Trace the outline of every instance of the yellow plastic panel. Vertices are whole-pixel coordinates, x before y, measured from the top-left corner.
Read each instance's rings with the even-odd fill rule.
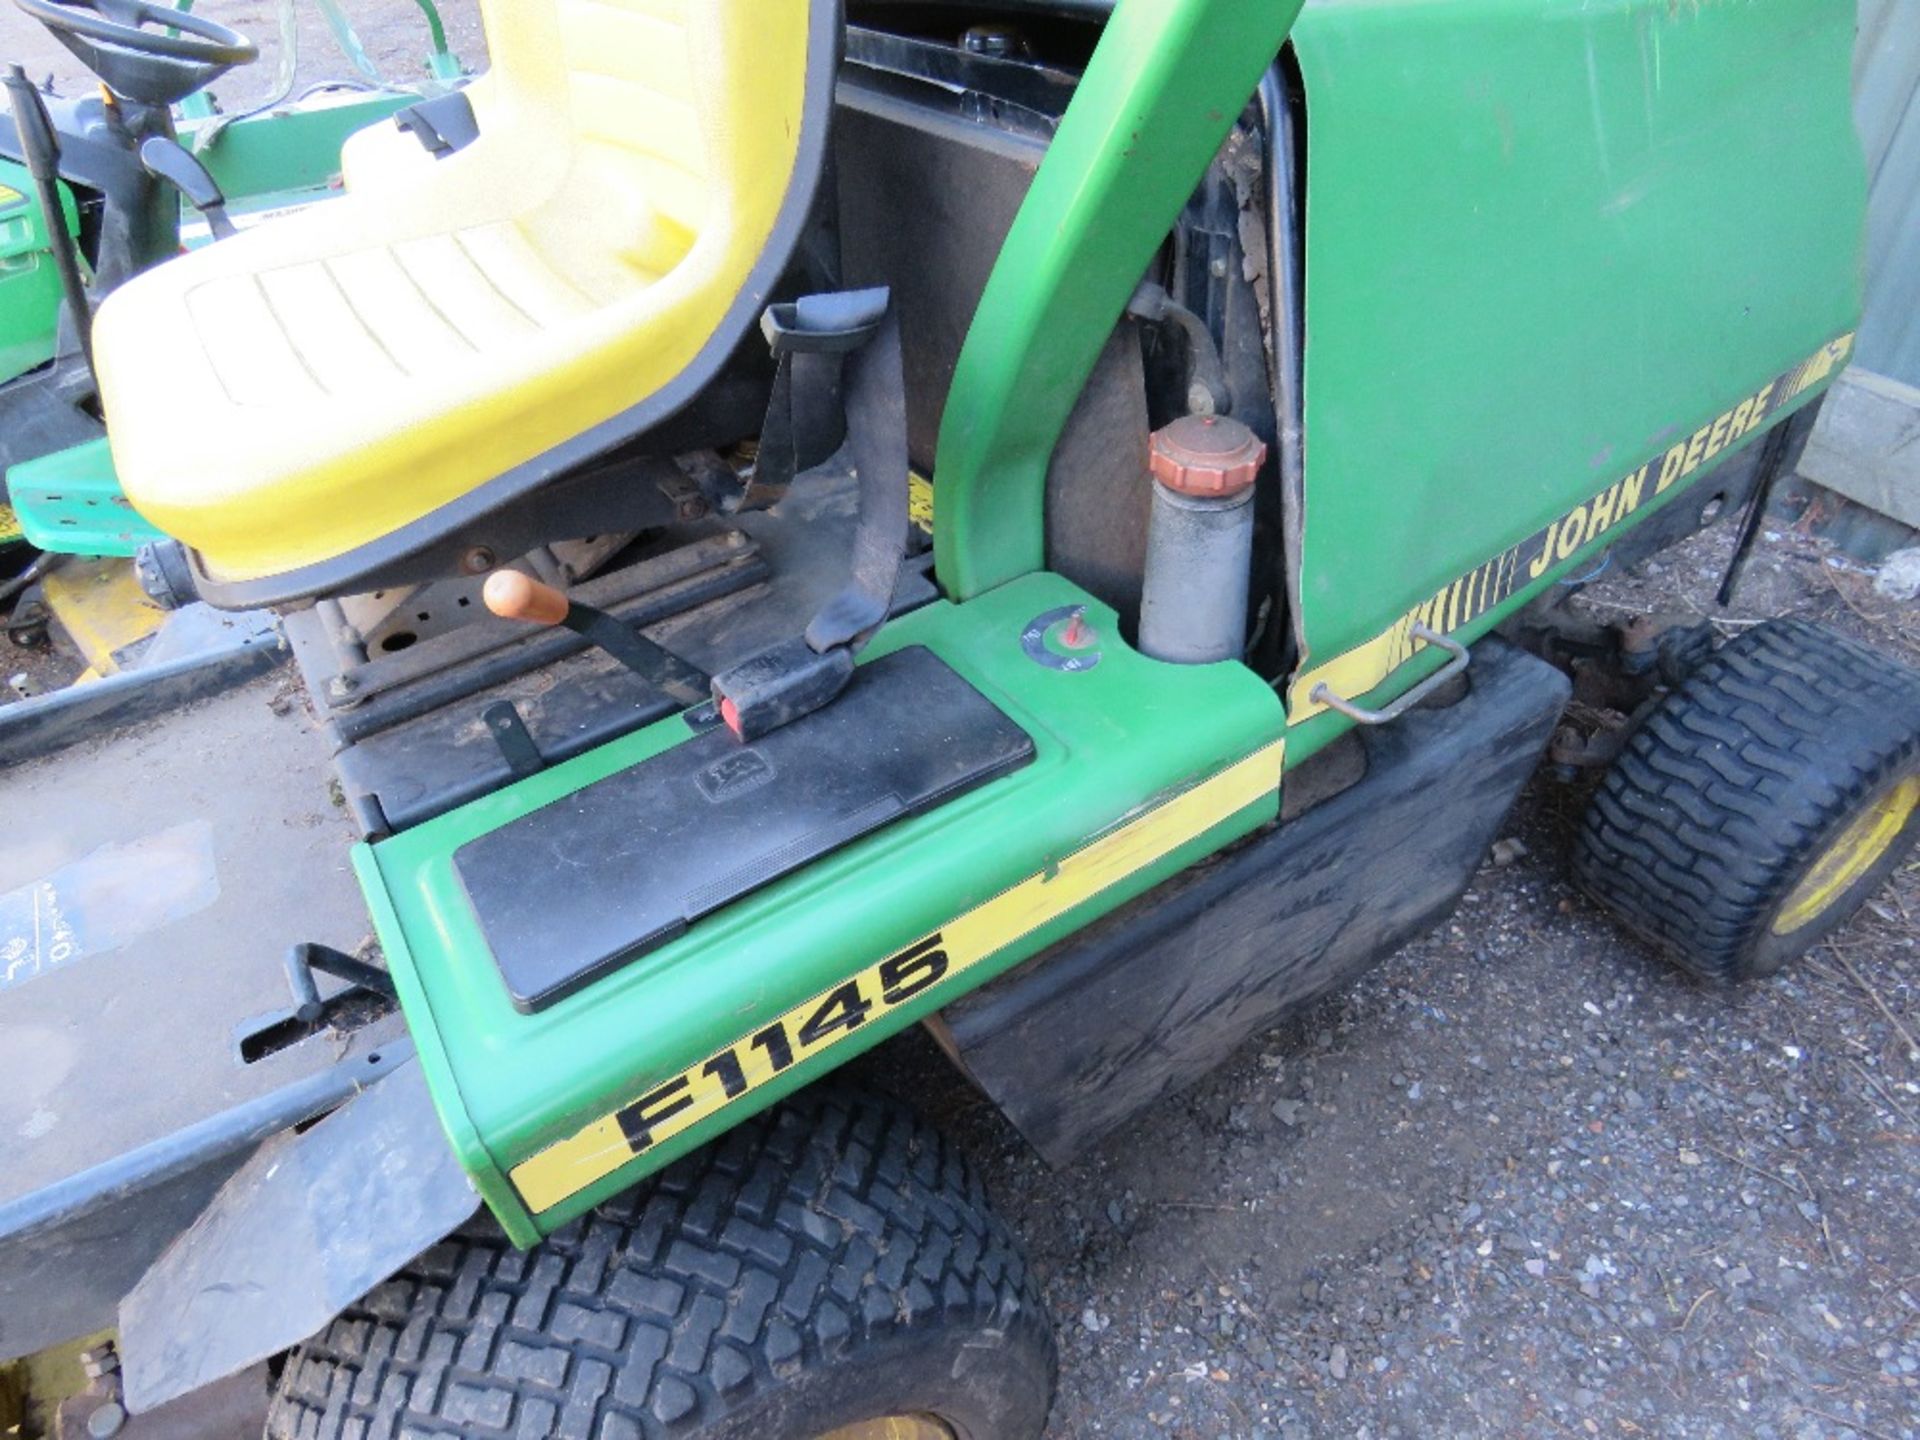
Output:
[[[644,400],[682,372],[715,332],[769,241],[795,167],[806,87],[810,0],[482,0],[494,70],[471,87],[481,138],[441,160],[385,125],[352,139],[342,160],[349,193],[341,200],[179,258],[128,283],[101,307],[94,342],[116,467],[131,501],[153,523],[197,549],[211,574],[229,582],[272,575],[331,558],[398,529]]]
[[[63,634],[87,662],[89,678],[110,675],[120,670],[120,655],[159,630],[167,616],[143,591],[131,562],[122,558],[72,558],[46,578],[43,588],[47,604]]]

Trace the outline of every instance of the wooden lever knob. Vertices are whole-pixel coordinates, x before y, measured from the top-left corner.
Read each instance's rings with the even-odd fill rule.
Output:
[[[571,604],[562,592],[518,571],[499,570],[489,576],[483,588],[482,597],[487,609],[497,616],[542,625],[555,625],[564,622]]]

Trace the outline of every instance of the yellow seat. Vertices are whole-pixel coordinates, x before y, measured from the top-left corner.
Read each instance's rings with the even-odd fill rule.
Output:
[[[835,0],[481,0],[494,68],[470,88],[480,137],[441,160],[387,124],[353,138],[344,157],[345,197],[164,264],[123,286],[99,310],[93,343],[116,469],[135,509],[196,552],[204,576],[254,602],[321,592],[435,539],[673,413],[706,383],[764,306],[810,203],[823,147],[839,15]]]

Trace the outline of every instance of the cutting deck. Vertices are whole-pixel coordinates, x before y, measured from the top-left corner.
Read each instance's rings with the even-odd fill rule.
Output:
[[[25,1284],[20,1261],[73,1242],[60,1232],[136,1195],[143,1212],[169,1208],[155,1189],[241,1159],[255,1140],[291,1122],[290,1110],[316,1113],[409,1050],[397,1014],[345,1034],[331,1029],[300,1040],[282,959],[291,944],[308,939],[353,952],[371,933],[346,857],[352,829],[332,798],[327,749],[281,670],[147,726],[5,770],[6,824],[0,835],[0,1034],[0,1237],[42,1234],[47,1246],[8,1245],[0,1294]],[[136,1276],[152,1253],[124,1228],[98,1263]],[[0,1355],[34,1348],[0,1313]],[[90,1289],[63,1272],[61,1288]]]

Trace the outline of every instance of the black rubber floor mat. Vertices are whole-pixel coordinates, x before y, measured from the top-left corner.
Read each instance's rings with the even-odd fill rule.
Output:
[[[1034,744],[1023,730],[929,650],[914,646],[866,664],[836,702],[747,746],[717,728],[460,846],[455,866],[517,1009],[536,1012],[681,932],[689,923],[897,819],[921,813],[1030,761]]]

